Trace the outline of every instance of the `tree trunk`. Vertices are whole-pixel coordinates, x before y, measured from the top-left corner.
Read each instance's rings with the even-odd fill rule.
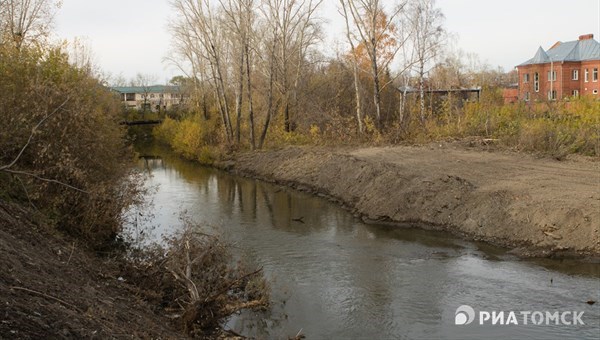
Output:
[[[252,151],[256,149],[255,137],[254,126],[254,119],[253,104],[252,93],[251,76],[251,72],[249,58],[249,45],[247,42],[245,45],[246,75],[247,79],[247,94],[249,106],[249,112],[250,134],[250,139]]]
[[[229,106],[227,99],[226,91],[223,78],[222,71],[220,65],[221,64],[219,59],[218,54],[214,46],[211,46],[215,63],[214,67],[217,73],[216,76],[217,86],[220,90],[220,101],[222,101],[222,107],[228,141],[231,142],[233,138],[233,131],[231,121],[230,119]]]
[[[375,43],[376,42],[372,41],[373,46],[372,51],[372,55],[371,59],[373,76],[374,84],[373,93],[373,97],[376,110],[376,127],[381,130],[381,109],[380,105],[381,101],[380,96],[380,84],[379,79],[377,59],[376,60],[377,55],[376,54]]]
[[[420,119],[422,124],[424,125],[425,123],[425,109],[424,88],[424,64],[421,60],[420,64],[419,73],[419,87],[420,109]]]
[[[242,110],[243,90],[244,66],[244,60],[245,52],[243,48],[240,54],[239,73],[239,84],[237,93],[236,108],[236,118],[237,116],[236,125],[236,139],[238,145],[241,140],[241,114]]]
[[[286,96],[286,100],[284,112],[284,122],[285,132],[291,132],[291,128],[289,110],[289,96]]]
[[[210,66],[213,77],[214,80],[215,78],[215,87],[214,85],[215,96],[221,117],[222,123],[223,123],[223,127],[227,140],[228,143],[231,143],[231,137],[228,130],[228,122],[227,122],[225,109],[221,100],[220,89],[220,88],[216,74],[215,66],[213,65]]]
[[[262,150],[267,133],[269,127],[273,109],[273,89],[275,66],[275,52],[276,44],[277,40],[274,38],[272,47],[271,52],[270,64],[269,85],[268,97],[267,112],[265,122],[262,133],[260,139],[258,148]]]
[[[356,101],[356,116],[360,134],[364,133],[364,127],[362,119],[361,102],[360,89],[358,69],[356,59],[353,64],[354,82]]]

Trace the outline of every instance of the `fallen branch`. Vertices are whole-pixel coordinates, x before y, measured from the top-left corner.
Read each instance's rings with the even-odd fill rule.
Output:
[[[6,169],[0,168],[0,171],[2,171],[13,174],[29,176],[45,182],[54,183],[82,193],[89,194],[91,194],[89,192],[84,190],[65,183],[57,180],[44,178],[32,173],[24,171]]]
[[[263,270],[263,267],[260,267],[259,269],[251,273],[245,275],[233,281],[224,289],[211,296],[206,298],[205,302],[211,301],[215,299],[219,296],[223,294],[228,292],[234,285],[238,283],[244,279],[248,277],[253,276],[259,273]]]
[[[66,264],[69,265],[70,262],[74,252],[75,248],[75,242],[73,242],[72,245],[72,247],[70,255]]]
[[[82,310],[75,306],[65,301],[53,296],[37,291],[28,288],[12,286],[11,289],[24,291],[40,296],[44,297],[48,299],[53,300],[73,309],[81,313],[81,314],[85,313]]]

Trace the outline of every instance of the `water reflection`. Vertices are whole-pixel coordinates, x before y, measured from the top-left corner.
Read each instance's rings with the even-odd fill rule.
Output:
[[[154,155],[140,159],[140,166],[152,173],[147,185],[160,185],[154,196],[154,215],[148,225],[156,225],[149,238],[159,239],[160,235],[174,232],[180,227],[179,212],[185,209],[190,217],[214,228],[236,246],[237,255],[255,266],[262,266],[272,282],[274,306],[269,316],[245,313],[231,320],[228,325],[243,334],[260,338],[285,338],[296,335],[301,328],[308,338],[482,338],[497,337],[578,338],[595,337],[599,330],[600,315],[598,307],[585,304],[588,299],[599,300],[598,264],[581,265],[569,262],[570,271],[555,271],[558,262],[519,261],[502,250],[481,244],[462,241],[446,234],[410,228],[366,225],[336,205],[322,199],[263,182],[233,176],[184,161],[159,148],[142,150],[144,155]],[[463,303],[489,310],[583,310],[587,317],[586,327],[562,328],[555,326],[533,327],[480,327],[461,328],[453,325],[454,311]]]

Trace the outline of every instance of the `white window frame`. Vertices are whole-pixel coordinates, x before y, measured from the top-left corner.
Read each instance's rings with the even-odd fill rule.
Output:
[[[572,91],[572,97],[577,98],[579,97],[579,90],[576,89]]]
[[[557,91],[555,90],[550,90],[552,91],[549,90],[547,94],[548,96],[548,100],[555,101],[557,96]]]
[[[530,100],[530,94],[529,92],[525,92],[524,101],[527,102]]]
[[[594,89],[592,93],[595,95],[599,94],[598,93],[598,90],[596,89]]]
[[[588,82],[589,80],[589,70],[586,68],[584,72],[584,82]]]
[[[540,73],[536,72],[534,74],[534,89],[536,93],[539,92],[539,74]]]
[[[594,82],[598,82],[598,68],[594,68],[592,72],[592,81]]]
[[[578,81],[578,76],[579,72],[578,71],[580,70],[576,69],[573,69],[572,72],[572,80],[576,81],[577,79]]]
[[[556,71],[548,71],[547,76],[549,82],[553,82],[556,81]]]

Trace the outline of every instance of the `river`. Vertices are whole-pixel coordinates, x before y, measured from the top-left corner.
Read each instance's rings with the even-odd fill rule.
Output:
[[[242,178],[182,160],[161,147],[142,148],[139,166],[150,173],[145,184],[154,189],[149,198],[153,203],[142,222],[138,222],[137,236],[144,229],[140,243],[155,241],[180,229],[182,210],[190,218],[203,224],[233,244],[233,252],[253,267],[263,267],[272,289],[272,311],[265,313],[246,312],[231,319],[226,326],[242,334],[259,338],[287,339],[301,331],[309,339],[377,339],[450,338],[454,339],[509,338],[561,339],[570,338],[600,339],[600,302],[590,306],[586,301],[600,299],[600,265],[561,260],[521,260],[500,249],[484,244],[462,240],[446,233],[407,228],[367,225],[337,205],[321,198],[256,180]],[[531,324],[541,319],[530,316],[528,325],[523,325],[523,312],[579,312],[584,325],[564,325],[545,315],[541,325]],[[476,312],[474,321],[467,325],[455,325],[455,313],[460,305],[470,305]],[[518,325],[491,324],[491,318],[479,325],[480,317],[504,311],[505,324],[511,311],[515,312]],[[564,314],[569,322],[572,314]]]

